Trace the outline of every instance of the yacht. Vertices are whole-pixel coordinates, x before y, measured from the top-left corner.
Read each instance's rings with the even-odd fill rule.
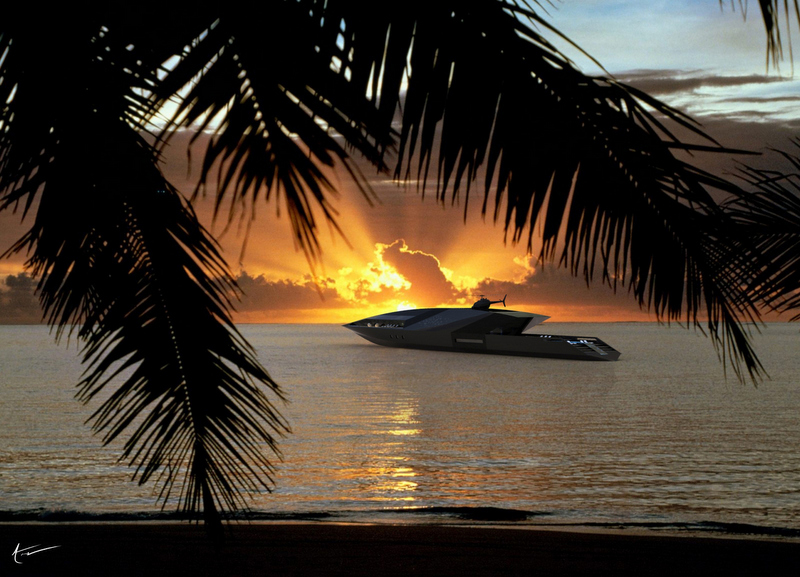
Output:
[[[380,345],[393,347],[448,351],[512,355],[580,360],[617,361],[621,353],[596,337],[556,335],[539,332],[535,328],[550,317],[532,313],[495,308],[491,308],[491,304],[505,304],[505,299],[492,301],[482,296],[471,308],[427,308],[392,312],[370,317],[344,325],[349,329],[371,342]]]

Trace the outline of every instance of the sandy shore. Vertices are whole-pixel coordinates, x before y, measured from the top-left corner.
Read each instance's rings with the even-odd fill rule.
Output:
[[[794,574],[800,567],[800,543],[743,539],[572,532],[494,528],[479,528],[414,525],[257,524],[230,526],[224,545],[210,544],[201,527],[185,524],[149,523],[29,523],[21,524],[0,524],[0,543],[3,559],[1,575],[372,575],[378,576],[409,575],[594,575],[769,575]],[[60,547],[25,556],[18,554],[14,563],[14,550],[37,546],[32,551],[56,545]]]

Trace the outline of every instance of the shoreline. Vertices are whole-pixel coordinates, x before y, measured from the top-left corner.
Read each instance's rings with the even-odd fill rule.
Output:
[[[82,575],[228,575],[448,575],[518,575],[530,574],[561,575],[607,573],[618,575],[692,575],[773,574],[800,564],[800,542],[795,540],[646,532],[622,530],[561,528],[411,524],[346,524],[322,522],[259,522],[226,525],[224,544],[213,543],[206,535],[202,526],[183,522],[146,521],[132,522],[0,522],[0,544],[5,575],[57,575],[79,571]],[[38,548],[57,547],[28,556],[16,556],[20,564],[14,562],[13,551],[34,546]]]
[[[262,524],[319,524],[342,525],[422,525],[475,528],[490,528],[591,533],[597,532],[608,533],[725,538],[757,539],[800,542],[800,528],[757,524],[739,521],[673,521],[616,520],[596,521],[536,520],[550,517],[549,513],[489,506],[429,506],[425,507],[395,509],[288,512],[243,511],[226,518],[225,522],[235,525]],[[28,510],[0,510],[0,524],[58,524],[138,523],[191,524],[193,519],[176,511],[82,511],[55,509],[32,509]]]

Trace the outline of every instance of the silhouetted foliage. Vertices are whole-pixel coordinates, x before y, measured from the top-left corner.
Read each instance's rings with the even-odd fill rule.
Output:
[[[739,256],[752,264],[750,277],[744,277],[748,292],[765,306],[778,312],[795,313],[791,320],[800,320],[800,253],[800,173],[800,158],[786,152],[779,152],[796,170],[790,173],[747,167],[742,168],[742,177],[749,185],[750,193],[740,195],[725,204],[725,209],[735,222],[740,236]],[[800,139],[794,143],[800,147]]]

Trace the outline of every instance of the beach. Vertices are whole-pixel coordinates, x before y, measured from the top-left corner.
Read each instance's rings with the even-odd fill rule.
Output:
[[[216,544],[207,537],[202,526],[184,523],[8,523],[0,525],[4,575],[349,575],[571,575],[783,575],[800,563],[800,542],[617,532],[593,532],[429,525],[345,525],[318,523],[290,523],[240,524],[227,527],[224,543]],[[34,555],[13,555],[14,551],[36,546]]]

